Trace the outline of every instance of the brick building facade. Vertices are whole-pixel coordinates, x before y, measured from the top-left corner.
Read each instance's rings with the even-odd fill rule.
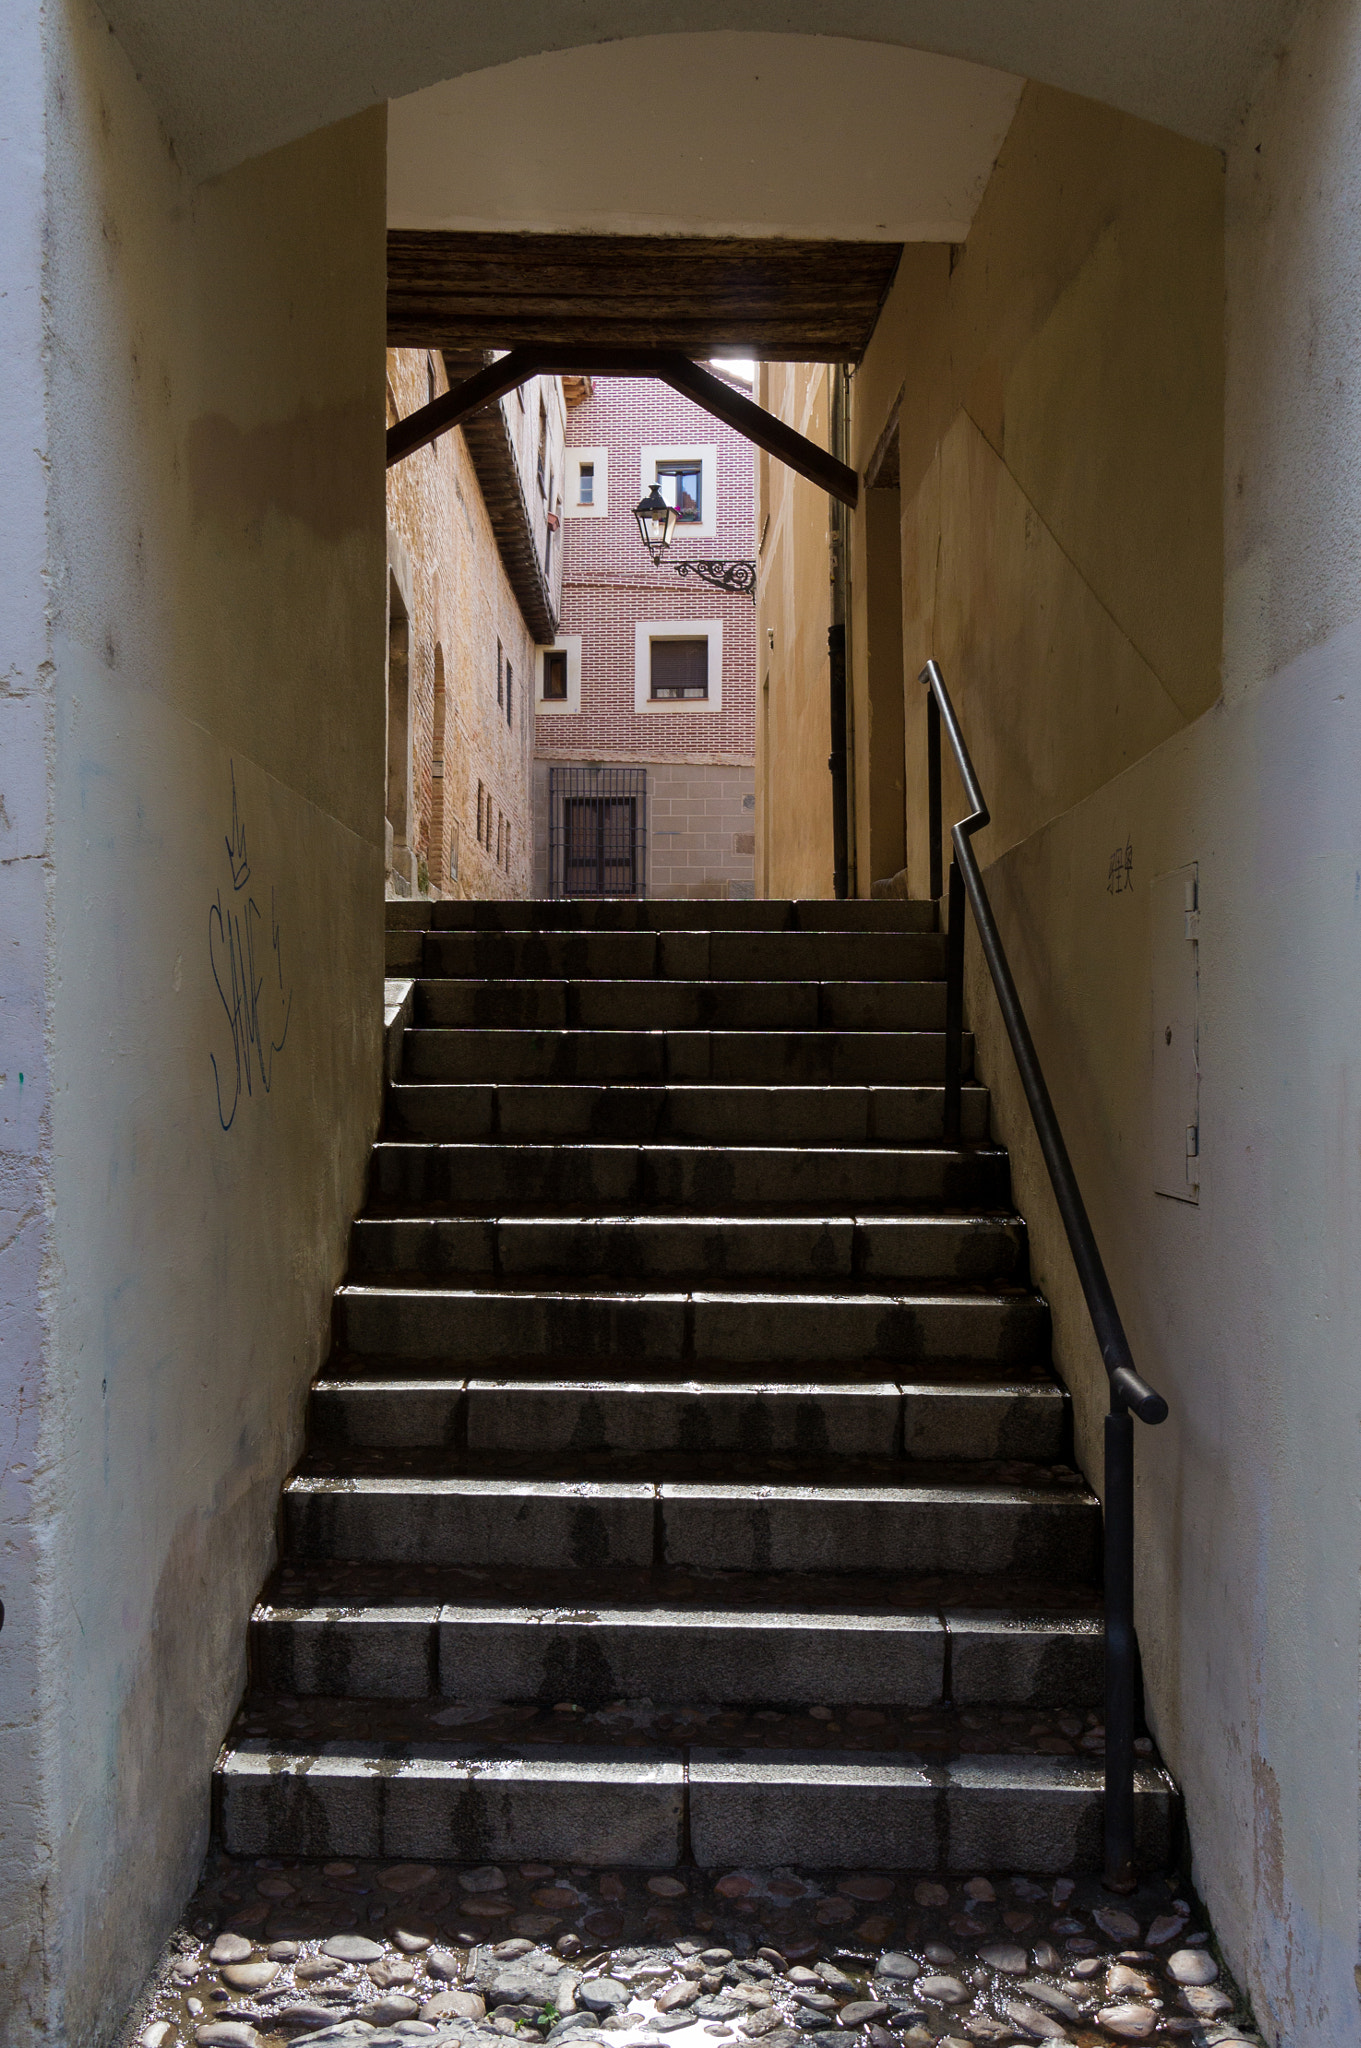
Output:
[[[463,429],[449,432],[387,473],[389,633],[387,751],[388,893],[440,897],[526,897],[534,880],[531,790],[535,643],[556,625],[562,580],[561,513],[565,411],[560,380],[536,379]],[[388,424],[418,409],[467,372],[468,364],[447,365],[440,353],[403,348],[387,352]]]
[[[688,559],[749,559],[755,556],[753,458],[750,443],[685,397],[652,380],[603,378],[568,389],[562,611],[555,640],[536,649],[535,894],[636,892],[665,896],[747,896],[754,890],[755,610],[749,595],[717,590],[673,566]],[[667,561],[655,568],[640,542],[633,507],[659,479],[667,496],[681,495],[684,510]]]

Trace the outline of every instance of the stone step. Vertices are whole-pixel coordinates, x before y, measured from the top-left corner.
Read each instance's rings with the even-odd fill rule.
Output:
[[[441,1278],[459,1275],[604,1275],[661,1281],[676,1277],[803,1279],[830,1287],[834,1280],[1020,1282],[1026,1277],[1026,1232],[1018,1216],[981,1213],[966,1215],[826,1215],[818,1217],[715,1215],[526,1216],[359,1218],[351,1231],[351,1277],[403,1274]]]
[[[416,986],[416,1023],[426,1027],[763,1030],[930,1031],[945,1028],[944,982],[773,982],[503,980],[422,979]]]
[[[944,978],[944,937],[936,932],[880,931],[486,931],[388,931],[385,940],[388,973],[409,973],[424,977],[609,979],[672,978],[684,981],[918,981]]]
[[[412,1598],[397,1587],[385,1598],[308,1597],[305,1586],[270,1594],[253,1611],[250,1646],[252,1684],[268,1693],[373,1699],[472,1698],[601,1708],[618,1699],[674,1700],[760,1710],[850,1699],[863,1706],[905,1709],[978,1705],[1029,1708],[1090,1707],[1103,1697],[1103,1629],[1100,1615],[1087,1610],[945,1609],[933,1606],[906,1612],[883,1606],[831,1612],[759,1604],[760,1583],[738,1579],[729,1586],[735,1605],[714,1607],[653,1600],[647,1604],[516,1605]]]
[[[704,1082],[773,1085],[941,1082],[945,1070],[944,1032],[822,1032],[545,1029],[408,1028],[403,1039],[403,1077],[406,1081],[585,1083],[652,1082]],[[963,1038],[963,1072],[969,1074],[973,1056],[972,1034]]]
[[[398,930],[473,930],[494,931],[587,930],[846,931],[935,931],[938,917],[932,902],[897,899],[888,902],[856,899],[746,900],[654,899],[573,900],[569,899],[436,901],[412,899],[385,904],[385,926]]]
[[[992,1384],[797,1382],[721,1379],[716,1374],[644,1383],[625,1379],[380,1377],[334,1370],[313,1386],[309,1419],[310,1443],[332,1456],[345,1447],[404,1450],[533,1451],[655,1451],[899,1457],[911,1460],[1017,1460],[1050,1464],[1064,1460],[1068,1449],[1068,1396],[1052,1379]]]
[[[698,1145],[905,1146],[938,1143],[943,1129],[944,1089],[930,1086],[759,1086],[705,1082],[631,1083],[468,1082],[404,1081],[390,1084],[387,1094],[385,1135],[443,1143],[498,1138],[513,1141],[596,1139],[639,1144],[670,1138]],[[988,1093],[970,1085],[964,1089],[961,1119],[965,1144],[984,1141],[988,1127]]]
[[[652,1752],[626,1747],[439,1740],[424,1732],[402,1739],[243,1736],[230,1740],[216,1771],[218,1825],[228,1854],[375,1857],[394,1860],[525,1861],[665,1869],[690,1860],[709,1870],[735,1865],[967,1871],[1020,1869],[1054,1875],[1100,1868],[1103,1770],[1082,1757],[976,1754],[923,1763],[892,1752],[699,1748]],[[1145,1764],[1136,1776],[1136,1843],[1141,1863],[1165,1869],[1178,1850],[1179,1802],[1165,1771]]]
[[[985,1144],[868,1147],[861,1144],[753,1145],[486,1142],[387,1142],[374,1147],[370,1184],[371,1203],[381,1210],[444,1207],[482,1214],[490,1204],[500,1209],[559,1207],[573,1214],[584,1208],[626,1210],[801,1209],[822,1215],[828,1206],[996,1210],[1010,1203],[1009,1164],[1004,1150]]]
[[[830,1467],[820,1483],[792,1483],[779,1469],[752,1464],[746,1477],[729,1481],[496,1477],[481,1453],[477,1470],[459,1473],[296,1474],[284,1488],[284,1530],[287,1553],[296,1560],[349,1559],[391,1564],[458,1564],[466,1567],[656,1565],[706,1572],[966,1572],[1021,1574],[1080,1584],[1095,1584],[1099,1566],[1099,1505],[1080,1482],[1064,1485],[1036,1466],[1030,1484],[973,1478],[969,1468],[925,1468],[918,1484],[829,1484]]]
[[[493,1358],[608,1357],[616,1361],[678,1361],[689,1357],[724,1362],[825,1360],[903,1362],[962,1359],[1004,1367],[1035,1365],[1048,1356],[1048,1306],[1030,1291],[882,1293],[692,1291],[629,1293],[604,1289],[557,1290],[345,1284],[336,1292],[334,1324],[337,1343],[372,1358],[467,1360]]]

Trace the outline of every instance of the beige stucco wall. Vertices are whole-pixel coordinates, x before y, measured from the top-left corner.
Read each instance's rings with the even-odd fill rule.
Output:
[[[863,364],[852,379],[852,458],[862,471],[899,401],[909,867],[916,887],[926,853],[923,758],[926,704],[914,677],[931,654],[943,664],[995,819],[979,851],[993,856],[1119,772],[1215,701],[1219,686],[1223,371],[1223,170],[1219,154],[1107,109],[1028,84],[966,242],[957,249],[909,248]],[[865,634],[851,647],[857,722],[866,698]],[[858,515],[857,572],[864,559],[863,503]]]
[[[1361,870],[1361,607],[1353,568],[1361,525],[1361,417],[1355,399],[1361,8],[1352,0],[1309,7],[1247,110],[1227,163],[1224,657],[1221,701],[996,861],[987,877],[1139,1364],[1171,1401],[1168,1424],[1138,1435],[1138,1619],[1153,1726],[1186,1794],[1193,1866],[1234,1970],[1248,1985],[1266,2038],[1278,2048],[1326,2048],[1357,2038],[1358,1891],[1359,1457],[1357,1219],[1361,1212],[1356,919]],[[1193,861],[1199,865],[1200,1201],[1172,1202],[1152,1192],[1153,1092],[1149,881]],[[1054,1305],[1057,1355],[1077,1400],[1079,1454],[1097,1472],[1102,1375],[995,1010],[970,947],[968,1003],[1042,1284]],[[1132,847],[1134,888],[1107,893],[1110,853]]]
[[[982,845],[1000,922],[1137,1360],[1172,1405],[1167,1425],[1138,1433],[1138,1615],[1151,1723],[1185,1792],[1194,1878],[1274,2048],[1328,2048],[1357,2034],[1359,1569],[1356,1231],[1361,1179],[1354,1041],[1361,764],[1361,613],[1353,574],[1361,519],[1361,417],[1354,401],[1361,6],[1316,5],[1264,79],[1228,159],[1030,87],[963,253],[909,250],[871,352],[854,380],[857,463],[863,467],[902,388],[905,669],[941,657],[997,821]],[[1105,1380],[995,1004],[971,936],[966,999],[1040,1283],[1054,1308],[1056,1360],[1074,1395],[1078,1460],[1099,1483]],[[1155,1193],[1151,882],[1193,862],[1199,872],[1199,1201]],[[908,859],[923,886],[921,693],[907,681]],[[863,653],[865,548],[862,523],[852,560],[853,662]],[[804,788],[810,808],[826,786],[810,751]],[[1133,886],[1107,887],[1118,848]],[[806,611],[821,625],[821,589],[809,586]]]
[[[455,429],[387,473],[388,520],[411,588],[410,670],[415,850],[422,864],[415,876],[416,892],[448,897],[525,897],[531,892],[534,855],[530,779],[534,716],[534,645],[505,571],[464,435]],[[387,353],[388,413],[400,419],[427,402],[427,352],[406,348]],[[561,380],[543,379],[529,385],[523,409],[513,393],[505,409],[520,442],[525,418],[537,433],[539,389],[556,409],[555,490],[562,484]],[[435,777],[435,682],[437,653],[444,667],[445,711],[442,775]],[[497,694],[497,640],[513,673],[510,720]],[[536,448],[526,443],[522,481],[542,523],[543,505],[535,483]],[[449,388],[442,361],[435,361],[436,390]],[[483,790],[484,835],[478,836],[478,786]],[[509,848],[496,827],[502,818],[509,828]]]
[[[5,401],[6,443],[39,451],[41,496],[25,480],[25,536],[41,536],[40,575],[5,583],[3,850],[29,900],[7,929],[3,1024],[4,1349],[0,1361],[4,1631],[0,1669],[0,2034],[8,2044],[95,2044],[109,2037],[190,1884],[207,1838],[211,1763],[245,1676],[245,1621],[272,1554],[278,1489],[299,1445],[305,1390],[328,1345],[329,1305],[379,1108],[382,919],[384,116],[374,112],[195,189],[100,13],[76,0],[39,13],[6,91],[6,162],[39,170],[5,189],[20,213],[7,288],[41,322],[42,358],[18,357]]]
[[[827,631],[831,620],[827,495],[769,457],[755,456],[758,553],[756,656],[756,892],[758,896],[831,896],[833,889],[831,780],[826,766],[831,742]],[[829,373],[824,367],[773,363],[759,366],[759,401],[821,447],[828,446]]]

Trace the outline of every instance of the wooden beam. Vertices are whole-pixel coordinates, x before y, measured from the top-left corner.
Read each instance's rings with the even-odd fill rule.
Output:
[[[897,244],[683,236],[644,237],[393,230],[387,236],[388,344],[470,352],[528,346],[667,348],[700,360],[724,353],[806,362],[851,362],[862,358],[900,255]]]
[[[851,468],[678,351],[627,348],[524,348],[517,348],[387,430],[387,463],[389,467],[437,438],[483,406],[497,400],[536,375],[605,375],[654,378],[662,381],[852,509],[858,500],[858,478]]]
[[[678,353],[666,353],[654,374],[757,445],[852,509],[857,505],[858,479],[854,470],[704,368]]]
[[[536,354],[527,350],[514,350],[404,418],[387,431],[386,467],[390,467],[422,448],[485,405],[494,402],[540,372]]]

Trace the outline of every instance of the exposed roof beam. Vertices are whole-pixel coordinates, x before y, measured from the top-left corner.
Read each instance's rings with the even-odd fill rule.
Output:
[[[766,360],[857,363],[863,356],[901,256],[897,243],[676,236],[618,236],[389,229],[387,237],[387,345],[438,348],[464,353],[518,347],[668,349],[700,361],[730,353]]]
[[[535,376],[585,374],[656,378],[670,386],[843,503],[854,508],[859,495],[856,471],[678,351],[626,349],[516,348],[395,425],[387,432],[387,465],[392,466]]]

